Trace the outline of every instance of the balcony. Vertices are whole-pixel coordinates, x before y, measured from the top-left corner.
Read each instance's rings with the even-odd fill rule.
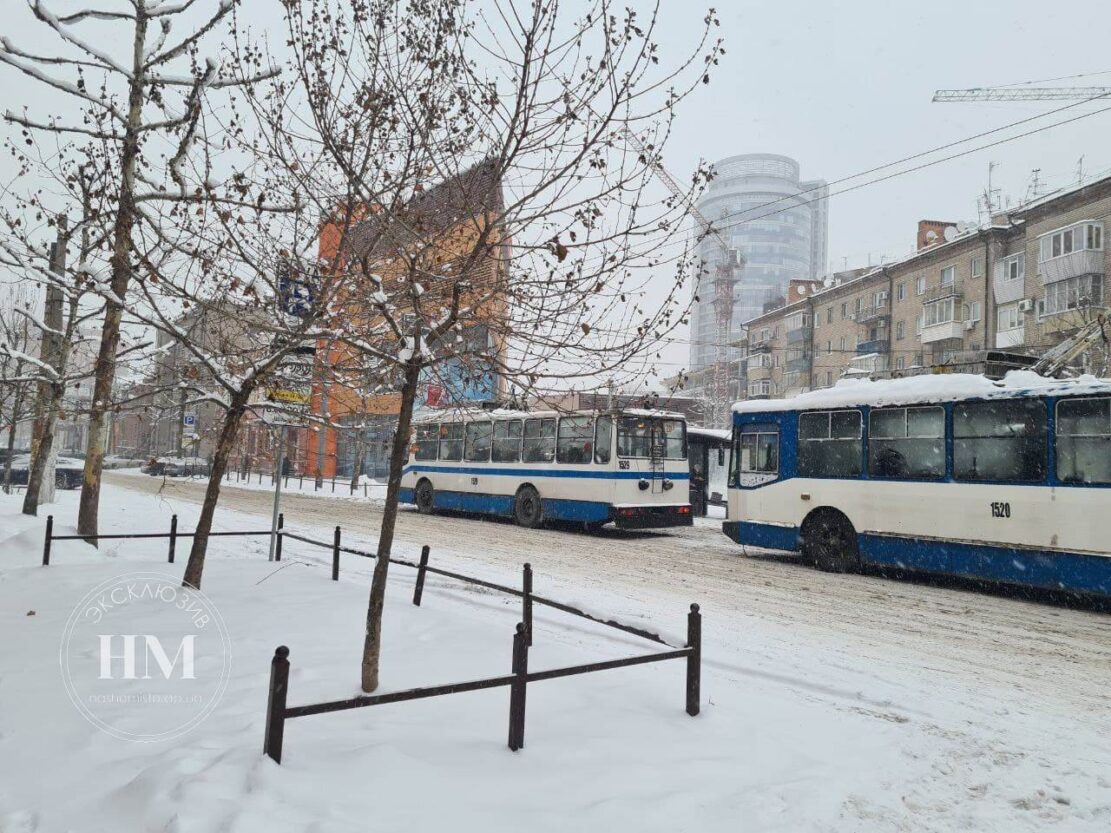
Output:
[[[855,315],[855,319],[858,324],[870,324],[881,323],[886,324],[890,318],[890,308],[885,304],[875,307],[868,307],[863,309]]]
[[[747,369],[747,378],[751,381],[765,380],[770,378],[772,369],[769,365],[749,365]]]
[[[888,353],[890,348],[888,339],[878,339],[857,343],[856,352],[858,356],[874,354],[884,354]]]
[[[809,373],[812,361],[810,355],[805,355],[800,357],[788,360],[786,367],[788,373]]]
[[[1016,329],[1002,330],[998,331],[996,335],[996,348],[1003,349],[1022,346],[1025,340],[1025,330],[1022,326]]]
[[[952,321],[921,328],[921,343],[931,343],[949,339],[963,339],[964,330],[963,322],[957,321]]]
[[[1043,285],[1087,274],[1097,274],[1101,275],[1105,274],[1104,254],[1103,250],[1080,250],[1039,263],[1039,274],[1042,279]]]
[[[787,332],[787,344],[795,344],[801,342],[808,342],[812,334],[812,326],[803,326]]]
[[[950,297],[962,298],[965,290],[964,283],[960,281],[951,284],[937,287],[927,290],[922,297],[922,303],[924,304]]]
[[[770,353],[771,349],[771,337],[762,339],[754,338],[750,338],[748,345],[749,354],[766,353]]]

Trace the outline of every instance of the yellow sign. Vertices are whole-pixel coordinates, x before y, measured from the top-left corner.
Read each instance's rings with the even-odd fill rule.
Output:
[[[311,393],[307,391],[300,391],[284,389],[268,389],[267,398],[272,401],[300,405],[308,404],[311,397]]]

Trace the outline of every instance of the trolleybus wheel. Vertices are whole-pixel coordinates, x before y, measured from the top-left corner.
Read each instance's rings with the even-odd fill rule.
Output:
[[[527,485],[518,490],[515,501],[514,512],[516,522],[523,527],[532,528],[537,528],[543,524],[543,510],[540,495],[534,487]]]
[[[418,511],[423,514],[432,514],[434,510],[434,492],[432,484],[427,480],[423,480],[416,486],[415,500]]]
[[[852,572],[859,568],[859,553],[856,533],[852,525],[844,515],[834,510],[819,510],[806,519],[802,531],[802,551],[806,560],[814,564],[821,570],[829,572]]]

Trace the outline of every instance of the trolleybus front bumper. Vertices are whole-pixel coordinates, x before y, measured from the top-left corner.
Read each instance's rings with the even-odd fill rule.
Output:
[[[681,505],[659,505],[614,506],[612,512],[613,521],[618,528],[627,529],[643,529],[693,525],[693,513],[689,504]]]

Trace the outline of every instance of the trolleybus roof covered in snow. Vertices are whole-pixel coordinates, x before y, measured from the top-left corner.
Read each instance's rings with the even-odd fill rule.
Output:
[[[566,410],[562,411],[550,410],[529,411],[506,409],[445,408],[440,410],[432,411],[414,416],[412,422],[418,424],[475,420],[555,418],[565,416],[614,414],[624,416],[686,420],[685,416],[681,413],[650,409],[624,408],[616,408],[612,410]]]
[[[842,379],[832,387],[808,392],[789,399],[747,400],[733,404],[734,413],[759,413],[864,406],[892,406],[977,399],[1002,399],[1029,396],[1060,396],[1106,394],[1111,393],[1111,381],[1086,375],[1071,379],[1048,378],[1029,371],[1009,372],[1002,380],[994,381],[981,375],[969,374],[934,374],[887,380]]]

